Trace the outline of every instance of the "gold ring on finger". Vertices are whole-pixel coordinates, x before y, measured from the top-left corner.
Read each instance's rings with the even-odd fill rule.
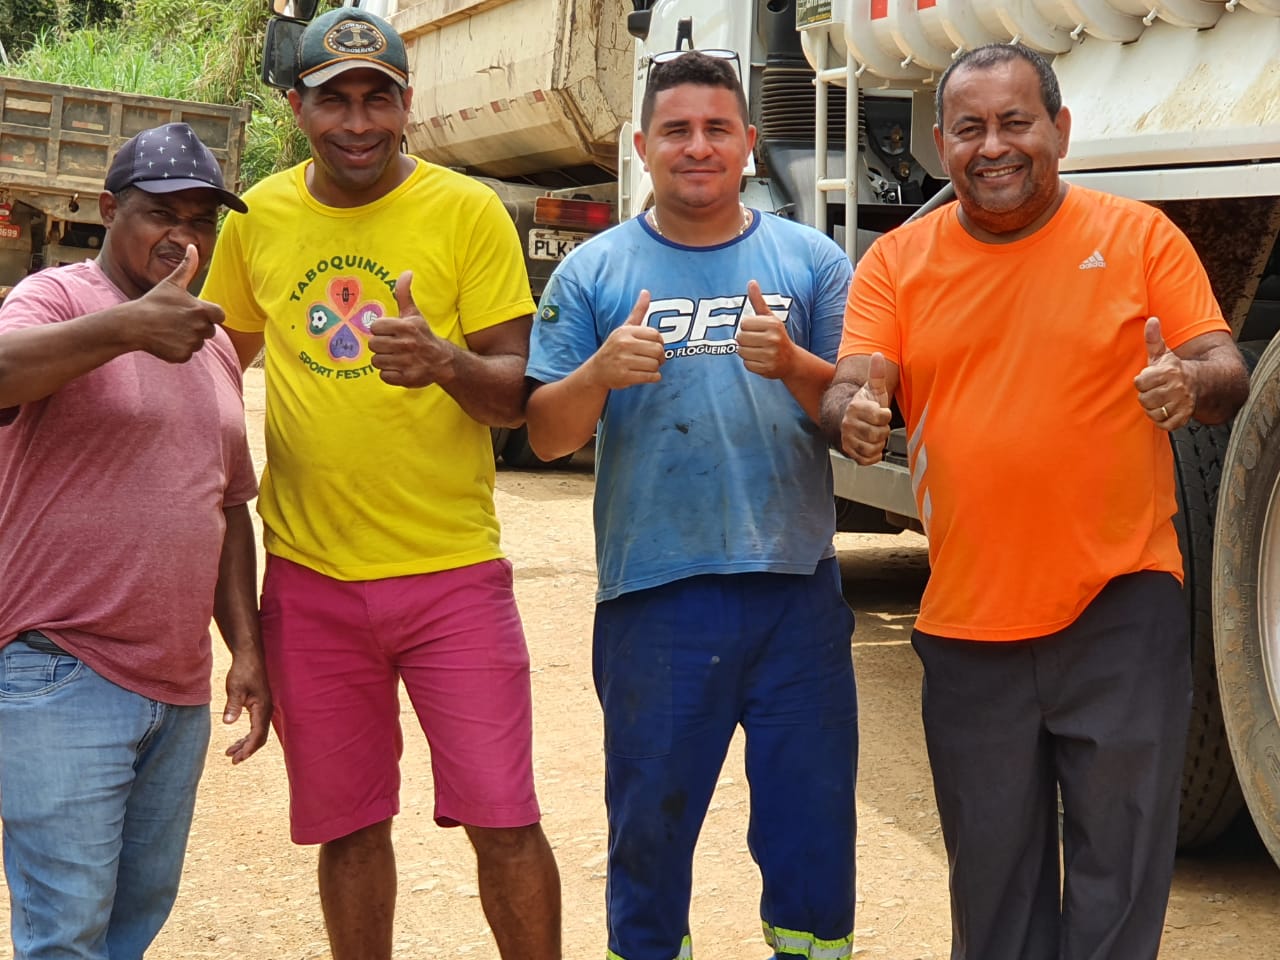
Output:
[[[1166,406],[1162,405],[1160,409],[1161,419],[1169,419],[1169,413]]]

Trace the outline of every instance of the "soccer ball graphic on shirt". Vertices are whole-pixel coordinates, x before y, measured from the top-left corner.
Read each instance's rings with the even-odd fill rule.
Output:
[[[365,342],[371,335],[370,326],[374,320],[386,315],[386,310],[380,302],[363,299],[361,283],[356,277],[334,277],[326,287],[327,301],[311,303],[307,311],[307,331],[310,336],[325,341],[328,357],[339,363],[356,361],[364,354]]]

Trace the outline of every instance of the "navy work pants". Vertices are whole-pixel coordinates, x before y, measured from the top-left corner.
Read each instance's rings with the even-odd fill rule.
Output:
[[[607,894],[609,957],[618,960],[683,960],[693,955],[688,921],[694,846],[736,726],[743,726],[751,809],[747,843],[764,881],[761,908],[766,940],[777,956],[837,960],[850,957],[853,932],[857,707],[850,644],[853,621],[841,593],[835,558],[822,561],[811,576],[754,573],[700,576],[629,594],[597,606],[594,641],[594,677],[604,713],[609,847]],[[718,944],[709,949],[712,956],[740,955],[738,945]]]

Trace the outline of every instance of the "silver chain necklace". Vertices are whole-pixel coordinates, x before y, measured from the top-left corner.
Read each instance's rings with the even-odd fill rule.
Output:
[[[734,237],[734,239],[743,235],[752,222],[752,217],[751,213],[741,202],[739,205],[742,216],[742,222],[740,227]],[[649,221],[658,235],[664,239],[668,239],[661,229],[656,210],[656,206],[648,211],[648,215]]]

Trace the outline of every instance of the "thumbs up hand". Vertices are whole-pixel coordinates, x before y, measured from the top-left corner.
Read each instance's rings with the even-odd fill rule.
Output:
[[[612,331],[585,365],[591,384],[608,389],[620,389],[641,384],[661,381],[659,369],[665,359],[665,345],[658,330],[645,324],[650,301],[649,290],[642,290],[624,323]]]
[[[867,378],[847,406],[841,422],[841,446],[844,453],[861,465],[870,465],[880,461],[889,438],[891,413],[886,382],[887,371],[885,357],[879,352],[870,355]]]
[[[400,316],[381,317],[371,322],[369,346],[373,354],[371,363],[379,372],[381,379],[388,384],[410,388],[419,388],[438,383],[450,383],[455,375],[454,362],[458,347],[434,333],[414,301],[411,293],[412,271],[405,271],[397,279],[394,294]]]
[[[199,270],[199,254],[194,244],[188,244],[181,261],[171,274],[137,300],[130,314],[130,336],[134,349],[142,350],[170,363],[184,363],[214,335],[217,327],[224,319],[223,311],[217,305],[192,296],[187,289]]]
[[[768,379],[783,379],[791,373],[794,367],[794,344],[789,335],[785,323],[774,315],[764,299],[758,281],[752,280],[748,282],[747,297],[750,308],[741,318],[736,339],[740,356],[747,370]]]
[[[162,283],[169,284],[181,291],[186,292],[197,274],[199,266],[199,253],[193,244],[188,244],[184,252],[183,258],[174,270]]]
[[[1133,381],[1138,394],[1139,402],[1149,418],[1161,429],[1170,432],[1184,426],[1190,419],[1196,407],[1195,386],[1187,366],[1176,353],[1168,349],[1163,337],[1158,317],[1149,317],[1146,322],[1144,332],[1147,355],[1147,365]]]

